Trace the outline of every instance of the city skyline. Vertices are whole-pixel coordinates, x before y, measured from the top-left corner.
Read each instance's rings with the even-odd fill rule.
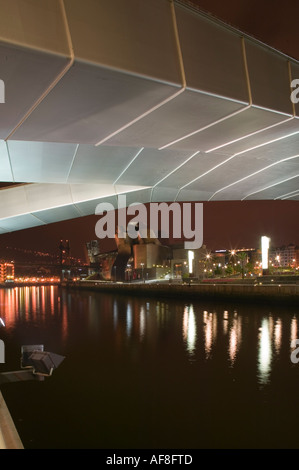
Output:
[[[299,224],[295,218],[296,201],[242,201],[212,202],[204,203],[204,244],[216,248],[222,246],[230,248],[241,245],[251,245],[256,246],[261,235],[266,234],[271,237],[273,244],[278,245],[289,243],[299,243]],[[299,55],[297,48],[299,34],[295,23],[297,15],[298,6],[293,0],[287,0],[282,7],[279,1],[271,1],[271,9],[268,4],[254,0],[242,2],[242,9],[238,0],[232,0],[228,3],[224,3],[218,0],[190,0],[195,5],[207,12],[286,54],[298,59]],[[79,257],[83,256],[82,247],[86,241],[95,238],[94,227],[98,218],[94,216],[88,216],[76,219],[11,233],[0,235],[0,249],[15,242],[16,246],[33,248],[55,250],[60,238],[71,239],[73,253]],[[108,241],[105,246],[115,247],[113,241]],[[11,186],[7,182],[0,186]]]
[[[248,247],[258,248],[260,244],[260,236],[265,235],[271,237],[271,246],[279,246],[291,243],[299,244],[299,221],[296,215],[297,201],[291,201],[230,201],[228,202],[213,202],[203,203],[204,210],[203,217],[203,243],[211,249],[225,248],[230,249]],[[0,236],[0,249],[5,257],[4,251],[6,246],[14,245],[23,248],[46,250],[52,253],[58,251],[58,246],[61,239],[70,239],[72,255],[80,258],[84,258],[84,246],[86,242],[97,238],[95,232],[95,226],[100,216],[88,216],[81,219],[76,219],[11,233]],[[104,251],[116,248],[115,240],[108,239],[100,241],[100,245]],[[165,240],[165,244],[179,243],[181,240],[171,239]]]

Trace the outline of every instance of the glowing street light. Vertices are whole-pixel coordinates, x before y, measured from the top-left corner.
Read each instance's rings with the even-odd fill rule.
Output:
[[[193,267],[194,253],[194,252],[190,250],[188,252],[188,261],[189,269],[189,273],[190,275],[193,271]]]
[[[268,271],[269,255],[269,246],[270,238],[266,236],[262,236],[261,239],[262,257],[262,264],[263,274],[266,274],[267,269]]]

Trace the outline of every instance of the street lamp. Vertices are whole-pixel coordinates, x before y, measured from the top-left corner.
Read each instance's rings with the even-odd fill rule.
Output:
[[[44,380],[44,378],[52,375],[53,370],[57,369],[57,368],[66,357],[50,352],[44,351],[44,345],[28,345],[26,346],[22,346],[21,351],[21,370],[0,373],[0,384],[14,382],[33,380]]]

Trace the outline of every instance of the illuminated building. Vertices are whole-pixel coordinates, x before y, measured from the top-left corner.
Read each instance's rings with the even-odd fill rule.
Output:
[[[86,243],[85,248],[86,246],[87,256],[87,261],[91,264],[96,263],[97,257],[100,253],[99,242],[98,240],[91,240],[91,241]]]
[[[8,281],[13,281],[15,276],[14,263],[12,262],[1,261],[0,266],[0,282],[2,283]]]
[[[278,247],[274,248],[270,251],[269,256],[274,267],[297,267],[299,263],[299,247],[292,243],[291,244]]]

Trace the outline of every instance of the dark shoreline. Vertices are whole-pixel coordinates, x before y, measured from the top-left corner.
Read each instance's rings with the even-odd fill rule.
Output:
[[[222,284],[218,283],[186,284],[174,284],[170,283],[156,284],[133,284],[125,283],[121,284],[115,283],[107,283],[91,281],[80,281],[82,282],[61,283],[62,288],[74,290],[86,290],[99,292],[112,293],[119,295],[129,295],[146,297],[165,298],[179,298],[188,300],[193,299],[202,300],[225,300],[243,302],[284,303],[299,304],[299,285],[289,285],[271,284],[267,285],[251,284]]]

